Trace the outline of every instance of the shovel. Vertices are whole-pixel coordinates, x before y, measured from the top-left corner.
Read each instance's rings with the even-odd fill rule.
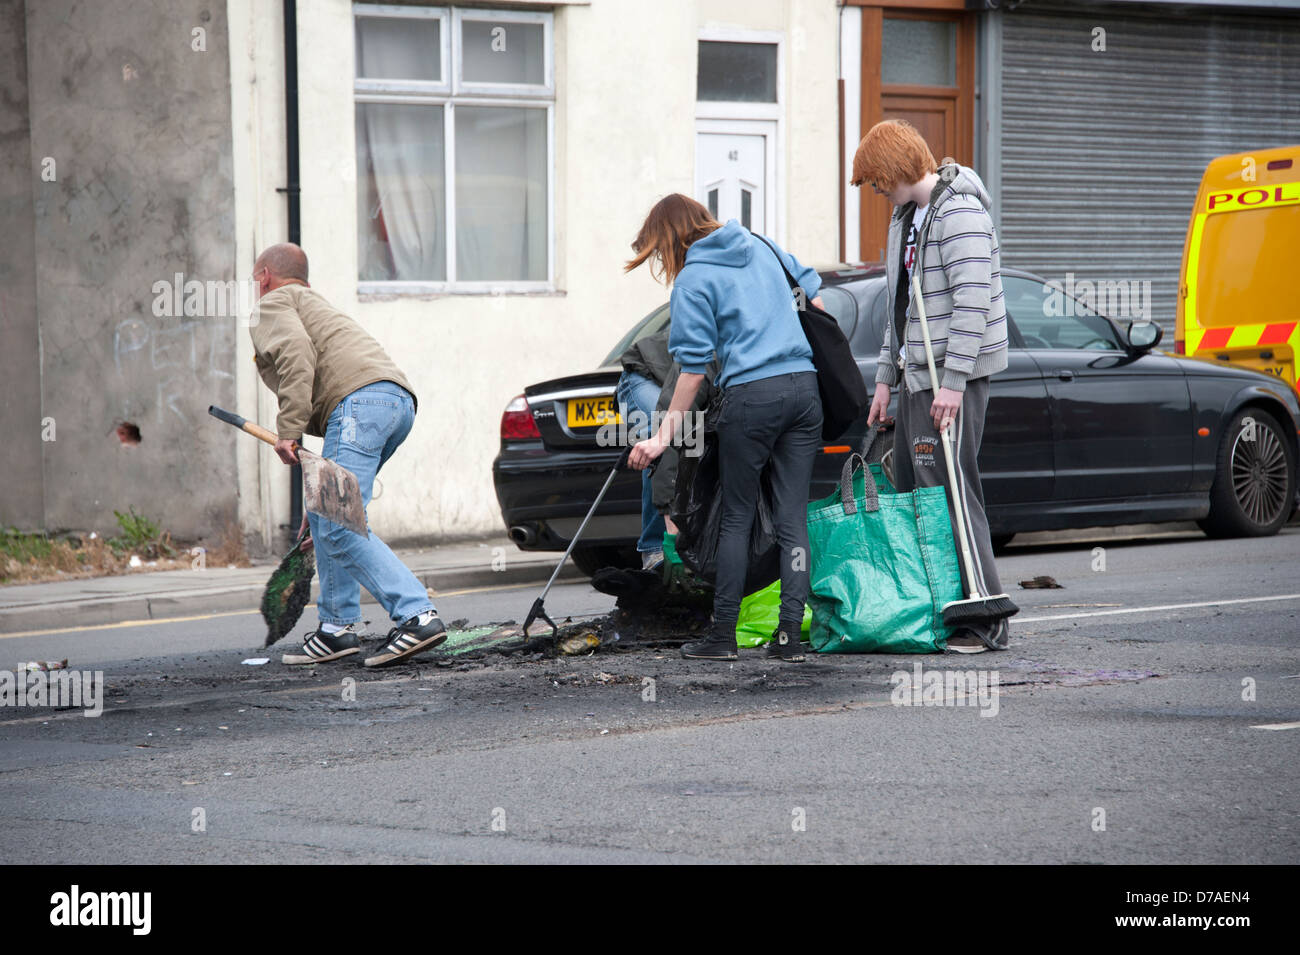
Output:
[[[304,508],[310,512],[363,536],[369,536],[363,499],[356,476],[341,465],[308,451],[295,442],[294,447],[302,467]],[[275,445],[279,439],[275,434],[242,417],[214,406],[208,406],[211,415],[248,433],[271,445]]]

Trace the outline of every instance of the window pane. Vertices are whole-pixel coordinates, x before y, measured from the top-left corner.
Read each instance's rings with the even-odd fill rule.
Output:
[[[544,59],[544,26],[540,24],[521,23],[505,21],[481,21],[465,19],[462,23],[462,37],[463,77],[466,82],[480,82],[545,85]]]
[[[888,84],[911,84],[945,86],[955,86],[955,62],[956,24],[951,22],[893,19],[886,17],[883,24],[882,81]]]
[[[444,281],[446,277],[444,155],[444,122],[442,106],[357,103],[356,123],[359,245],[359,278],[363,281]]]
[[[463,281],[547,280],[547,115],[545,109],[457,106],[455,112],[456,136],[457,279]]]
[[[356,65],[358,78],[442,81],[441,66],[440,23],[439,19],[371,17],[361,16],[355,19]]]
[[[1123,349],[1112,325],[1083,302],[1064,294],[1061,288],[1054,289],[1033,281],[1009,276],[1002,276],[1006,308],[1028,349]]]
[[[777,46],[772,44],[700,41],[698,51],[697,98],[702,101],[759,102],[776,103]]]

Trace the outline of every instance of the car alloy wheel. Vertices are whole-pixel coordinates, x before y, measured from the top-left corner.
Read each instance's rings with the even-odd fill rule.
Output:
[[[1288,505],[1287,494],[1289,488],[1287,455],[1280,438],[1272,429],[1253,419],[1248,419],[1235,437],[1231,453],[1231,477],[1234,495],[1244,515],[1256,525],[1267,526],[1277,520]]]

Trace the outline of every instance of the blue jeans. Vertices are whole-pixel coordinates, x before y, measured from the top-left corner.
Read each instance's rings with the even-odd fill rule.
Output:
[[[309,520],[319,578],[318,616],[321,624],[345,625],[361,622],[360,591],[362,585],[376,598],[396,624],[434,608],[423,585],[380,538],[371,533],[365,537],[309,512]],[[358,388],[337,405],[328,419],[322,455],[356,474],[365,505],[370,503],[376,474],[406,438],[414,422],[415,410],[413,396],[395,383],[384,381]]]
[[[620,377],[617,388],[616,399],[622,418],[626,422],[630,411],[640,411],[648,422],[652,420],[660,396],[661,386],[645,376],[625,370]],[[637,545],[638,551],[642,553],[662,551],[666,524],[653,505],[651,468],[642,471],[642,532]],[[646,426],[630,436],[638,441],[650,437]]]

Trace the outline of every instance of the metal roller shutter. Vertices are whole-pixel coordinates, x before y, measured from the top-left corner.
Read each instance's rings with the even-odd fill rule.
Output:
[[[1300,143],[1300,17],[1144,7],[1138,12],[1110,7],[1081,12],[1076,4],[1028,3],[1003,15],[1000,217],[1003,262],[1064,282],[1068,273],[1092,281],[1151,281],[1152,317],[1163,325],[1171,343],[1185,228],[1206,162],[1218,155]],[[1093,30],[1105,29],[1105,52],[1092,51]]]

